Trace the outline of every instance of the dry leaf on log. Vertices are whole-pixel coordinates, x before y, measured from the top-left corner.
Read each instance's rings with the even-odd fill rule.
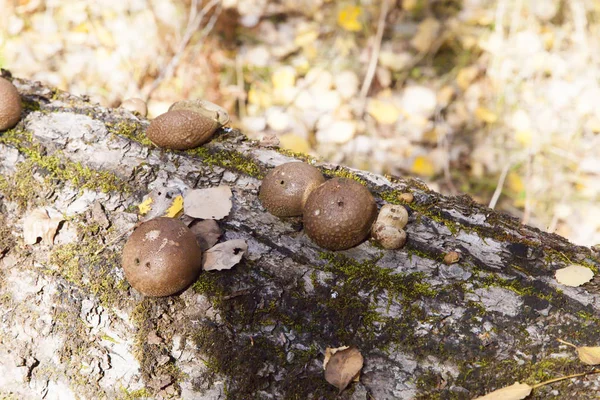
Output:
[[[333,349],[327,348],[324,362],[325,378],[329,383],[337,387],[340,393],[349,385],[351,381],[358,377],[364,361],[362,354],[355,348],[350,348],[344,347],[342,348]]]
[[[232,205],[231,199],[232,195],[231,189],[227,186],[219,186],[219,187],[203,189],[196,189],[188,191],[184,198],[184,213],[191,217],[202,219],[212,219],[219,220],[229,215]]]
[[[529,385],[516,382],[513,385],[496,390],[485,395],[480,397],[473,400],[520,400],[526,398],[531,392],[533,388]]]
[[[245,241],[240,239],[236,239],[215,245],[203,254],[203,268],[205,271],[212,270],[217,270],[230,269],[240,261],[243,255],[247,250],[248,247]]]
[[[556,280],[560,283],[567,286],[576,287],[588,282],[593,278],[594,274],[592,270],[586,267],[579,265],[570,265],[570,266],[557,270],[555,273]]]
[[[39,237],[44,243],[53,244],[55,235],[58,229],[59,225],[63,220],[62,215],[56,210],[49,208],[36,208],[24,219],[23,232],[24,240],[26,244],[36,244]]]

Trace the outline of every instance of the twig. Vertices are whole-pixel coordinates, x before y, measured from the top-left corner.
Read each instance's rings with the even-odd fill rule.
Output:
[[[221,0],[212,0],[208,3],[198,12],[198,0],[192,0],[190,7],[190,14],[188,18],[188,22],[182,38],[175,53],[167,64],[161,70],[158,77],[154,80],[148,89],[145,97],[146,101],[150,98],[152,94],[164,80],[170,78],[179,64],[184,51],[188,45],[194,33],[199,29],[204,17],[208,14],[211,9],[216,8],[213,14],[200,35],[200,40],[203,39],[214,26],[221,10]]]
[[[360,97],[361,110],[360,114],[363,114],[366,107],[366,98],[374,77],[378,61],[385,24],[389,6],[389,0],[384,0],[381,6],[374,46],[367,71],[361,88]]]
[[[600,369],[594,369],[594,370],[586,372],[575,374],[570,375],[556,378],[545,381],[532,386],[530,388],[535,389],[548,384],[564,380],[587,375],[600,373]]]
[[[496,188],[488,206],[489,208],[494,209],[499,198],[502,192],[503,186],[507,175],[510,169],[511,164],[506,164],[503,169],[499,178]]]

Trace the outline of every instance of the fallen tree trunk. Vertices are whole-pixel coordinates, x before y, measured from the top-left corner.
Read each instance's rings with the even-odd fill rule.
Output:
[[[600,261],[589,249],[573,245],[560,237],[520,224],[518,220],[474,203],[468,196],[446,197],[431,191],[419,180],[385,177],[319,162],[314,163],[328,176],[346,176],[364,183],[381,203],[405,204],[410,214],[407,245],[399,251],[386,251],[369,241],[347,251],[329,252],[315,246],[302,232],[301,218],[278,219],[265,211],[256,197],[262,176],[274,166],[294,158],[293,154],[259,146],[235,130],[222,130],[214,140],[200,148],[185,152],[163,151],[152,146],[143,135],[149,122],[121,109],[107,109],[35,82],[13,79],[25,103],[24,117],[14,129],[0,133],[0,302],[3,316],[0,325],[0,398],[161,398],[210,399],[287,398],[291,399],[338,398],[337,389],[324,381],[322,364],[325,348],[351,344],[359,349],[366,360],[359,380],[340,395],[346,399],[469,399],[517,381],[531,384],[560,376],[590,371],[570,348],[556,342],[557,337],[579,345],[597,346],[600,335],[598,290],[594,282],[575,288],[559,285],[553,271],[574,262],[597,271]],[[203,273],[194,286],[177,297],[145,298],[130,288],[123,277],[119,256],[128,232],[138,220],[137,206],[150,190],[169,198],[191,188],[229,185],[233,192],[233,210],[220,224],[224,239],[244,239],[250,248],[242,263],[228,271]],[[37,206],[53,207],[66,217],[53,242],[28,245],[23,241],[23,219]],[[537,388],[530,398],[598,398],[600,379],[595,374]],[[444,257],[453,250],[461,256],[457,263],[444,263]],[[414,201],[405,203],[402,193],[412,193]]]

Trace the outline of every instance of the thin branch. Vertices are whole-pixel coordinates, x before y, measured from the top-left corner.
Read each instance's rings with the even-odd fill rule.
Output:
[[[374,77],[378,61],[385,24],[386,19],[389,7],[389,0],[384,0],[382,3],[380,13],[373,51],[372,52],[368,68],[362,86],[360,94],[361,114],[363,114],[366,106],[366,98]]]
[[[500,176],[494,193],[490,202],[488,206],[489,208],[494,209],[501,194],[506,177],[510,169],[511,164],[506,164],[503,169]]]
[[[221,0],[212,0],[208,3],[198,12],[198,0],[193,0],[190,7],[190,14],[188,18],[188,22],[182,38],[175,53],[167,64],[161,70],[158,77],[154,80],[148,89],[145,97],[146,101],[150,98],[152,94],[160,85],[164,80],[170,78],[182,59],[181,58],[191,39],[194,33],[198,31],[206,15],[215,7],[214,13],[200,34],[200,40],[202,40],[214,26],[221,10]]]

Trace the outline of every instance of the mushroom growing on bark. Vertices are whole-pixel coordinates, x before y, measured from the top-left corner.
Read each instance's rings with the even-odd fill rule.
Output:
[[[181,221],[170,218],[162,217],[143,222],[132,234],[123,248],[122,263],[126,278],[132,287],[147,296],[168,296],[180,292],[195,281],[202,269],[202,252],[192,231]]]
[[[9,81],[1,77],[0,78],[0,131],[12,128],[16,125],[20,118],[22,109],[20,96],[15,86]]]
[[[179,150],[190,149],[201,145],[210,140],[216,130],[229,121],[229,117],[225,110],[215,104],[201,100],[190,100],[175,103],[171,106],[168,112],[160,115],[152,121],[146,132],[148,138],[156,145],[163,148]]]
[[[377,214],[377,208],[374,198],[367,188],[353,180],[345,178],[334,178],[317,187],[309,196],[305,205],[303,218],[305,232],[315,243],[324,248],[331,250],[342,250],[350,248],[358,244],[367,237]]]
[[[372,237],[376,240],[386,249],[397,249],[401,247],[406,243],[407,235],[403,228],[405,227],[408,221],[408,214],[405,208],[401,205],[386,204],[382,207],[372,228]]]
[[[302,215],[305,204],[310,193],[326,180],[318,169],[308,164],[301,162],[290,162],[278,166],[271,170],[263,180],[260,189],[259,198],[263,206],[272,214],[280,217],[297,216]]]

